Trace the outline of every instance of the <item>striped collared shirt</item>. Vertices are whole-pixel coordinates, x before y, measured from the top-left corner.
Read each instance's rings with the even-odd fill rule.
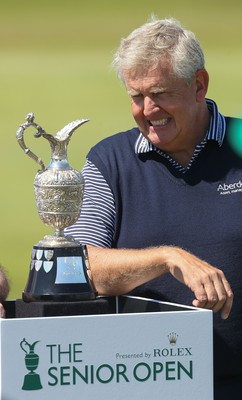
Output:
[[[66,234],[74,236],[74,238],[84,244],[90,244],[99,247],[111,247],[114,233],[115,213],[115,201],[111,190],[103,176],[93,163],[87,160],[82,171],[85,181],[85,188],[81,216],[76,224],[66,229]],[[224,116],[218,112],[217,106],[214,101],[207,99],[207,106],[211,113],[210,124],[204,139],[196,147],[193,155],[187,167],[185,169],[168,155],[150,143],[141,133],[136,141],[134,150],[136,154],[146,153],[152,151],[158,152],[161,155],[169,160],[175,168],[184,173],[190,169],[193,162],[209,140],[216,140],[221,147],[224,139],[226,128],[226,124]]]

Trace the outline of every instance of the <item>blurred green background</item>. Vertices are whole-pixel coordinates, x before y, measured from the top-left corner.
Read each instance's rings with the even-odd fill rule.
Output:
[[[11,283],[10,299],[20,298],[27,280],[32,246],[40,240],[44,234],[51,232],[49,228],[44,226],[37,214],[33,189],[33,180],[38,168],[37,164],[23,153],[16,140],[15,134],[19,124],[25,122],[26,114],[31,111],[35,113],[37,123],[43,126],[46,131],[54,134],[67,123],[79,118],[90,118],[90,122],[77,130],[70,141],[68,157],[71,165],[77,169],[82,169],[88,149],[99,140],[118,131],[134,126],[129,106],[129,100],[121,83],[116,77],[110,66],[113,52],[119,44],[120,38],[128,35],[130,31],[142,24],[153,14],[161,18],[173,16],[196,33],[205,51],[207,68],[210,74],[210,87],[208,96],[216,100],[222,112],[227,115],[241,116],[242,110],[242,5],[241,0],[220,1],[172,0],[167,1],[155,0],[88,0],[55,0],[27,1],[10,0],[1,4],[0,21],[0,85],[1,91],[0,146],[1,199],[0,262],[8,272]],[[25,139],[27,145],[48,164],[50,157],[49,144],[43,139],[34,139],[31,130],[28,130]]]

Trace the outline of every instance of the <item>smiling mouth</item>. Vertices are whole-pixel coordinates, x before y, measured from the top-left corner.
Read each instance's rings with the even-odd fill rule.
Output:
[[[163,126],[167,125],[170,120],[170,118],[164,118],[162,119],[153,121],[149,121],[149,124],[152,126]]]

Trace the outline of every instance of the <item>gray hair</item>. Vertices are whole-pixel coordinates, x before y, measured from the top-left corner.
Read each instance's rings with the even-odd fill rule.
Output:
[[[135,71],[145,71],[149,66],[157,64],[163,57],[168,59],[171,63],[175,75],[183,79],[189,84],[192,80],[198,70],[204,68],[205,64],[204,55],[198,40],[192,32],[182,27],[178,21],[172,18],[161,20],[152,17],[151,21],[134,30],[127,38],[122,39],[120,45],[115,54],[113,60],[113,65],[120,79],[124,81],[123,71],[132,69]]]

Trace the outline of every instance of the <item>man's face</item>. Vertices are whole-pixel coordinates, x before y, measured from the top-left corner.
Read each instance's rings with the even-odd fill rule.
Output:
[[[158,66],[149,68],[141,73],[134,74],[131,70],[125,71],[124,76],[126,87],[131,99],[132,114],[140,130],[145,137],[157,147],[168,153],[172,153],[182,151],[196,142],[201,118],[201,103],[203,103],[207,88],[207,84],[204,80],[207,76],[206,71],[198,72],[190,85],[180,78],[175,77],[169,63],[163,61]]]

